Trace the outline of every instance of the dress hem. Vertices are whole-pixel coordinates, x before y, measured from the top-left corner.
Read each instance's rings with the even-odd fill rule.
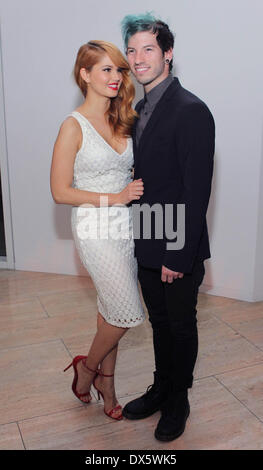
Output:
[[[104,315],[99,309],[99,312],[106,322],[114,326],[122,328],[129,328],[138,326],[142,324],[146,319],[146,317],[141,320],[136,321],[138,322],[132,322],[134,323],[130,324],[125,323],[120,325],[120,323],[118,322],[114,322],[114,320],[110,320],[107,318],[106,317],[105,313]]]

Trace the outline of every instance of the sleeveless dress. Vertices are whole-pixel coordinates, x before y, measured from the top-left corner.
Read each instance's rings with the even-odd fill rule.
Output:
[[[132,208],[128,206],[115,206],[95,207],[88,204],[78,206],[73,206],[71,214],[71,227],[77,250],[82,263],[89,272],[97,291],[97,302],[98,310],[107,322],[117,327],[134,327],[146,320],[138,289],[137,270],[137,261],[134,255],[134,243],[132,225]],[[82,145],[76,156],[74,164],[74,175],[72,187],[84,190],[100,193],[117,193],[123,190],[132,179],[131,172],[133,161],[133,155],[132,138],[127,138],[127,147],[121,155],[112,148],[81,113],[74,111],[67,116],[73,116],[79,123],[82,130]]]

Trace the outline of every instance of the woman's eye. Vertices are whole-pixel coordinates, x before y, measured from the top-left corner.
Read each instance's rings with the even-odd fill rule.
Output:
[[[110,71],[112,69],[108,68],[106,68],[102,70],[106,71]]]

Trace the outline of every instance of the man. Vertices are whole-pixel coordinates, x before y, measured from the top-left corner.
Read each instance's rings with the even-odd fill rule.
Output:
[[[164,209],[169,203],[173,208],[173,218],[176,222],[177,205],[184,204],[185,212],[185,243],[182,249],[170,249],[166,232],[162,238],[153,236],[153,223],[151,227],[151,238],[135,238],[135,252],[138,262],[138,275],[153,331],[153,342],[155,358],[154,384],[148,387],[145,394],[127,404],[123,410],[123,415],[129,419],[142,419],[160,410],[161,417],[155,430],[155,437],[162,441],[171,441],[183,433],[190,410],[188,398],[188,388],[192,387],[194,369],[198,348],[198,338],[196,312],[198,289],[204,277],[204,260],[210,257],[206,217],[211,188],[215,135],[214,120],[206,104],[193,94],[182,87],[177,77],[171,76],[174,38],[167,24],[147,14],[138,16],[127,15],[122,22],[122,29],[128,62],[137,81],[144,86],[145,97],[135,106],[139,116],[133,130],[135,179],[143,178],[145,192],[138,203],[151,205],[160,204]],[[171,222],[171,211],[168,220],[163,220],[164,227]],[[139,232],[143,234],[143,226]]]

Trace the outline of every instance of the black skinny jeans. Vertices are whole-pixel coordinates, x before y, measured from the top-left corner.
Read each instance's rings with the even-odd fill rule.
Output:
[[[153,340],[157,378],[161,380],[164,379],[169,379],[175,391],[180,391],[192,387],[193,377],[193,373],[198,351],[198,333],[197,328],[196,309],[198,289],[204,277],[205,271],[203,262],[198,262],[195,265],[191,274],[184,274],[182,279],[176,279],[171,283],[161,281],[161,270],[146,268],[138,264],[138,275],[145,303],[148,310],[150,320],[153,330]]]

